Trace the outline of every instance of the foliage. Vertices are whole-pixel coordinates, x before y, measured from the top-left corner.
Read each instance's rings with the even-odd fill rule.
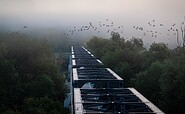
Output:
[[[142,40],[137,38],[133,38],[129,41],[125,41],[125,39],[120,37],[121,36],[117,33],[113,32],[111,33],[112,37],[109,39],[104,39],[96,37],[94,37],[87,42],[87,46],[91,51],[92,49],[92,53],[99,57],[107,67],[109,67],[117,72],[121,77],[125,79],[125,82],[128,87],[130,84],[130,78],[136,73],[142,69],[144,64],[143,63],[144,59],[143,58],[143,52],[145,49],[143,48],[143,44]],[[130,72],[124,70],[128,69]]]
[[[58,102],[60,101],[55,101],[52,99],[47,98],[49,97],[41,97],[40,99],[36,98],[29,98],[25,99],[24,103],[25,101],[25,103],[23,107],[23,113],[28,114],[60,114],[65,112],[65,108],[64,110],[62,103]]]
[[[11,33],[3,36],[0,40],[0,112],[8,113],[12,111],[17,112],[21,112],[23,111],[21,107],[26,104],[24,102],[27,98],[40,99],[46,97],[51,100],[60,102],[62,104],[65,97],[66,89],[64,82],[64,78],[61,76],[59,68],[55,63],[55,59],[54,54],[52,48],[48,44],[46,40],[31,39],[24,35],[19,33]]]
[[[134,82],[134,86],[145,96],[149,99],[151,99],[155,104],[159,102],[160,96],[160,86],[159,82],[160,76],[162,73],[162,67],[163,67],[161,63],[157,62],[153,62],[155,63],[152,63],[150,67],[146,70],[143,72],[141,72],[137,74],[136,75],[133,79],[132,81]]]
[[[104,53],[105,50],[106,52],[106,47],[108,46],[109,42],[109,40],[108,39],[104,39],[96,37],[91,38],[93,39],[89,39],[91,40],[87,42],[87,44],[89,48],[92,52],[93,53],[97,56],[95,57],[101,58]]]
[[[170,49],[168,49],[168,47],[163,43],[152,43],[152,44],[149,49],[149,51],[145,52],[146,59],[144,59],[148,62],[146,62],[146,66],[149,67],[149,65],[156,61],[160,61],[161,62],[169,58],[169,56],[170,58],[172,53]]]
[[[104,64],[112,69],[117,73],[124,79],[125,87],[129,86],[133,86],[149,99],[162,109],[162,110],[168,114],[181,113],[185,113],[184,109],[185,103],[185,47],[178,47],[173,49],[169,49],[166,44],[162,43],[153,43],[148,50],[143,47],[143,43],[141,39],[133,38],[127,41],[123,38],[121,38],[119,34],[114,32],[110,34],[113,36],[109,39],[104,39],[95,37],[87,42],[87,48],[88,48],[103,61]]]

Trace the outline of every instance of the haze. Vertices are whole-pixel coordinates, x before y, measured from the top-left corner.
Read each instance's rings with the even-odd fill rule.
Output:
[[[182,21],[183,21],[185,8],[184,6],[185,2],[184,0],[0,0],[0,25],[1,31],[8,31],[6,30],[15,31],[25,31],[22,26],[28,26],[27,31],[38,29],[51,29],[61,31],[62,33],[67,32],[75,27],[79,27],[79,28],[83,25],[87,25],[91,22],[96,25],[100,20],[103,24],[107,18],[110,22],[114,22],[114,26],[124,26],[124,33],[119,33],[124,37],[128,38],[135,37],[142,37],[145,42],[154,41],[163,41],[169,43],[175,42],[175,36],[172,35],[166,36],[163,34],[168,34],[167,31],[171,26],[171,25],[176,24],[176,28],[179,28]],[[147,30],[152,29],[148,26],[148,22],[152,22],[150,21],[155,20],[155,24],[162,24],[166,25],[162,29],[158,27],[155,28],[155,31],[159,31],[164,33],[155,39],[150,38],[148,35],[147,38],[143,37],[143,33],[133,30],[133,26],[141,26]],[[98,36],[97,32],[92,32],[92,30],[89,32],[81,32],[80,35],[87,34],[94,35]],[[107,37],[110,35],[106,34],[104,27],[100,30],[105,32],[100,33],[99,36]],[[75,34],[70,36],[71,37],[75,37]]]

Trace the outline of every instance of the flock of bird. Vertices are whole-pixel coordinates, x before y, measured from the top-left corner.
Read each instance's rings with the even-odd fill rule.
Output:
[[[164,27],[164,24],[160,23],[156,23],[155,19],[154,21],[153,19],[152,21],[147,23],[148,26],[153,28],[154,29],[149,28],[151,29],[145,30],[145,32],[144,29],[144,27],[135,26],[133,27],[136,31],[137,30],[143,31],[143,34],[145,36],[146,36],[148,32],[151,36],[152,37],[153,37],[157,38],[158,36],[159,35],[163,33],[158,31],[159,29],[159,27]],[[169,36],[172,31],[174,36],[175,35],[177,34],[177,30],[179,29],[176,28],[176,24],[174,24],[165,32],[168,34],[165,34]]]
[[[122,33],[126,34],[125,30],[127,29],[128,31],[128,27],[126,28],[125,29],[123,25],[116,26],[114,22],[110,21],[108,20],[110,19],[107,19],[103,22],[99,21],[97,25],[97,23],[93,24],[94,23],[90,22],[86,25],[83,25],[79,27],[72,27],[74,28],[68,31],[69,32],[64,33],[64,35],[69,37],[70,35],[74,35],[76,33],[87,31],[94,31],[98,33],[107,31],[105,32],[109,34],[112,32],[117,32],[122,34]],[[136,25],[131,28],[131,31],[134,32],[140,32],[144,35],[142,36],[149,36],[153,38],[157,38],[158,36],[162,34],[166,34],[168,36],[173,35],[177,35],[178,30],[176,25],[175,23],[171,25],[169,29],[165,32],[160,31],[160,28],[162,28],[166,26],[162,23],[157,22],[156,20],[153,20],[145,24],[148,26],[138,26]],[[183,24],[184,26],[184,22],[180,24]]]
[[[74,29],[67,31],[69,32],[64,33],[65,36],[67,36],[75,34],[77,32],[89,31],[92,30],[98,33],[103,32],[100,30],[107,28],[106,32],[109,33],[113,32],[111,31],[118,32],[118,30],[120,30],[119,32],[123,33],[124,31],[123,26],[117,26],[116,28],[114,22],[109,22],[109,18],[108,20],[107,18],[105,22],[98,21],[100,22],[98,24],[94,24],[91,22],[90,21],[88,25],[84,25],[79,28],[75,27],[72,28]]]
[[[124,29],[123,31],[123,26],[119,26],[116,28],[112,29],[110,28],[114,27],[114,22],[109,23],[109,19],[106,19],[106,23],[105,21],[104,23],[100,21],[98,24],[98,26],[93,24],[92,22],[89,22],[89,24],[81,26],[80,28],[74,27],[72,27],[74,28],[63,34],[66,36],[72,35],[78,32],[81,32],[91,30],[97,31],[99,34],[101,31],[100,27],[101,28],[106,28],[104,27],[109,28],[111,29],[107,30],[107,33],[111,33],[113,31],[118,32],[118,30],[122,30],[119,32],[123,33]],[[23,26],[24,29],[29,27],[27,26]]]

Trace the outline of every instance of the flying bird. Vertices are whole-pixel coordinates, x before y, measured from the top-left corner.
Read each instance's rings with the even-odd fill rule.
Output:
[[[23,26],[23,28],[29,28],[27,26]]]

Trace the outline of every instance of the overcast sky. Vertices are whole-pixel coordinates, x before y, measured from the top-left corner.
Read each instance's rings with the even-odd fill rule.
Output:
[[[134,25],[143,26],[146,28],[148,21],[156,20],[159,23],[164,23],[167,27],[174,23],[178,24],[182,21],[185,14],[185,0],[0,0],[0,26],[6,28],[13,28],[17,29],[22,26],[26,25],[30,27],[42,27],[65,28],[69,29],[73,26],[79,26],[83,24],[87,24],[90,22],[94,22],[94,23],[108,19],[112,21],[118,25],[124,25],[126,29],[130,27],[131,29]],[[131,34],[130,32],[125,34]]]
[[[44,23],[45,22],[50,22],[51,24],[55,24],[65,22],[78,22],[83,21],[87,19],[87,21],[95,19],[100,20],[104,18],[111,18],[120,20],[124,19],[127,21],[132,20],[134,21],[146,19],[158,19],[165,20],[174,21],[180,17],[184,17],[185,6],[185,0],[0,0],[0,17],[8,21],[32,22]]]

